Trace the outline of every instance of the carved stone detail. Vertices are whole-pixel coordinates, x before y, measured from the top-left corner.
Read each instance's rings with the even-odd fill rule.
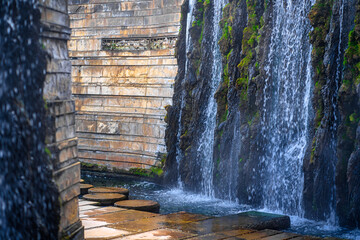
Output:
[[[170,37],[146,38],[133,38],[111,39],[102,39],[102,50],[119,51],[137,51],[152,50],[171,49],[175,48],[176,40],[177,42],[177,37],[172,36]]]

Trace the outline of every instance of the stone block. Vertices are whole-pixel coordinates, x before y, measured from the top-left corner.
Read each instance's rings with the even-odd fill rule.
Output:
[[[60,163],[63,162],[64,162],[70,159],[74,159],[77,158],[77,143],[75,140],[75,144],[72,146],[65,148],[61,150],[60,149],[59,158]]]
[[[66,13],[67,11],[67,0],[42,0],[41,3],[41,5],[51,8],[60,12]]]
[[[63,203],[61,206],[62,212],[61,210],[60,227],[60,231],[77,222],[79,218],[78,205],[78,198],[76,197],[68,201]]]
[[[41,18],[43,23],[54,24],[64,26],[64,27],[68,27],[69,25],[69,17],[66,11],[60,12],[62,11],[57,11],[57,9],[53,9],[48,7],[49,6],[43,7],[43,5],[40,5]],[[66,9],[66,5],[62,7],[64,8],[65,7]],[[54,2],[56,1],[52,1],[50,2]],[[63,1],[65,0],[61,0]]]
[[[79,183],[80,181],[80,164],[81,163],[77,162],[69,166],[58,170],[54,172],[54,178],[56,183],[59,190],[59,192],[61,192],[70,187]]]

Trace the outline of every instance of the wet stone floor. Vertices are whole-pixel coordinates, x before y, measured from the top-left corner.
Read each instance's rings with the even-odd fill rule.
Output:
[[[211,217],[203,215],[181,212],[164,215],[140,211],[124,209],[117,207],[109,207],[97,206],[98,203],[79,199],[80,217],[85,230],[85,240],[101,240],[110,239],[115,240],[126,239],[130,240],[135,239],[204,239],[208,240],[227,239],[244,239],[248,240],[252,239],[273,240],[288,239],[299,240],[303,239],[310,240],[319,238],[299,235],[265,228],[282,228],[289,223],[287,217],[276,215],[262,215],[258,213],[254,215],[241,214],[222,217]]]

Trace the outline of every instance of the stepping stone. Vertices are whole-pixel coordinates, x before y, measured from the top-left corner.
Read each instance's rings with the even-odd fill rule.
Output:
[[[83,199],[97,202],[101,205],[112,205],[116,202],[123,200],[125,200],[127,197],[125,195],[116,193],[96,193],[94,194],[87,194],[83,196]]]
[[[80,179],[80,183],[83,183],[86,182],[82,179]]]
[[[112,187],[97,187],[89,189],[88,193],[115,193],[122,194],[128,196],[129,194],[129,190],[124,188]]]
[[[182,225],[181,230],[199,235],[204,235],[209,234],[215,232],[223,232],[240,229],[253,229],[258,230],[271,229],[278,230],[285,229],[290,227],[290,219],[288,216],[259,212],[252,211],[233,215],[208,219],[196,222],[193,222]]]
[[[131,209],[135,210],[151,212],[156,213],[158,213],[160,209],[160,206],[158,202],[147,200],[127,200],[123,201],[117,202],[116,201],[115,206],[123,208]]]
[[[80,194],[82,195],[87,194],[89,189],[94,187],[92,186],[94,185],[88,184],[84,184],[80,183]]]

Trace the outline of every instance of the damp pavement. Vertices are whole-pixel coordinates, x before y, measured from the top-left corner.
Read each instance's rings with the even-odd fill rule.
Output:
[[[304,240],[321,239],[321,238],[309,236],[302,236],[297,234],[280,231],[275,229],[285,229],[289,227],[290,221],[287,216],[252,212],[222,217],[214,217],[183,212],[174,213],[165,215],[110,206],[106,207],[100,206],[95,202],[79,199],[80,218],[85,229],[85,240],[100,240],[145,239],[149,240],[156,239],[189,239],[194,240],[207,239],[211,240],[224,239],[247,239],[278,240],[283,239]]]

